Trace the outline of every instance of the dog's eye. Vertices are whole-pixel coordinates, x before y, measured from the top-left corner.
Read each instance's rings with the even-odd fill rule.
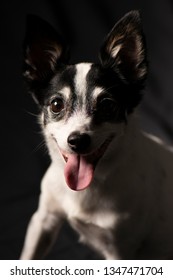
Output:
[[[95,111],[95,116],[96,120],[101,121],[110,121],[114,119],[116,119],[119,109],[119,107],[117,103],[114,99],[107,97],[105,97],[97,101],[97,103],[96,107],[94,111]]]
[[[103,98],[98,104],[98,109],[101,113],[106,115],[108,116],[114,112],[115,112],[117,108],[117,104],[113,99],[109,98]]]
[[[64,103],[62,99],[60,98],[56,98],[52,100],[50,106],[51,111],[55,114],[59,114],[64,108]]]

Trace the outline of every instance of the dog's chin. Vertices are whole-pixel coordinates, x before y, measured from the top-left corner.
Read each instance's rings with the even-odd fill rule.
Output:
[[[105,153],[113,139],[113,136],[110,136],[103,142],[99,148],[92,151],[87,154],[69,153],[64,152],[60,149],[61,154],[64,159],[65,163],[64,175],[65,177],[66,182],[70,189],[74,190],[75,191],[80,191],[85,189],[90,186],[94,175],[94,172],[96,168],[98,163]]]

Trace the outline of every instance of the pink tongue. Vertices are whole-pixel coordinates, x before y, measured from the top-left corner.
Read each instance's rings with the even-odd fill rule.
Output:
[[[87,162],[85,158],[83,156],[77,155],[75,155],[71,154],[73,155],[69,155],[68,160],[66,164],[64,172],[67,185],[72,189],[77,191],[85,189],[87,187],[88,187],[91,182],[93,176],[94,168],[92,164]]]

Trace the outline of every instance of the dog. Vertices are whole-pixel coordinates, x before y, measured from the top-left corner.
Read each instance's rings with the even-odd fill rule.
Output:
[[[80,235],[80,240],[95,250],[105,259],[171,259],[173,255],[173,157],[171,149],[165,145],[156,137],[145,133],[140,130],[136,113],[136,109],[143,96],[148,70],[147,54],[144,34],[142,28],[140,13],[136,11],[131,11],[117,22],[104,41],[99,53],[99,63],[79,63],[74,65],[68,64],[69,58],[69,49],[64,40],[48,23],[36,16],[32,15],[28,16],[24,49],[24,75],[30,92],[39,106],[39,119],[51,159],[51,164],[43,178],[41,185],[41,192],[38,209],[34,214],[29,224],[23,250],[20,259],[41,259],[45,257],[56,239],[64,220],[68,221],[71,226]]]

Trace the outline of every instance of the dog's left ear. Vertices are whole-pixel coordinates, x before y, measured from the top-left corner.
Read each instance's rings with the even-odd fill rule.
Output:
[[[63,39],[49,23],[37,16],[33,15],[28,15],[26,25],[26,34],[24,44],[24,76],[30,85],[35,82],[40,83],[44,81],[51,76],[54,72],[56,68],[57,64],[64,63],[68,60],[68,49]]]
[[[104,67],[110,67],[114,69],[123,80],[129,83],[136,83],[141,82],[145,80],[147,71],[146,52],[144,38],[142,30],[141,25],[140,15],[138,11],[132,11],[127,14],[116,24],[108,35],[102,47],[100,52],[100,56],[101,62]]]

